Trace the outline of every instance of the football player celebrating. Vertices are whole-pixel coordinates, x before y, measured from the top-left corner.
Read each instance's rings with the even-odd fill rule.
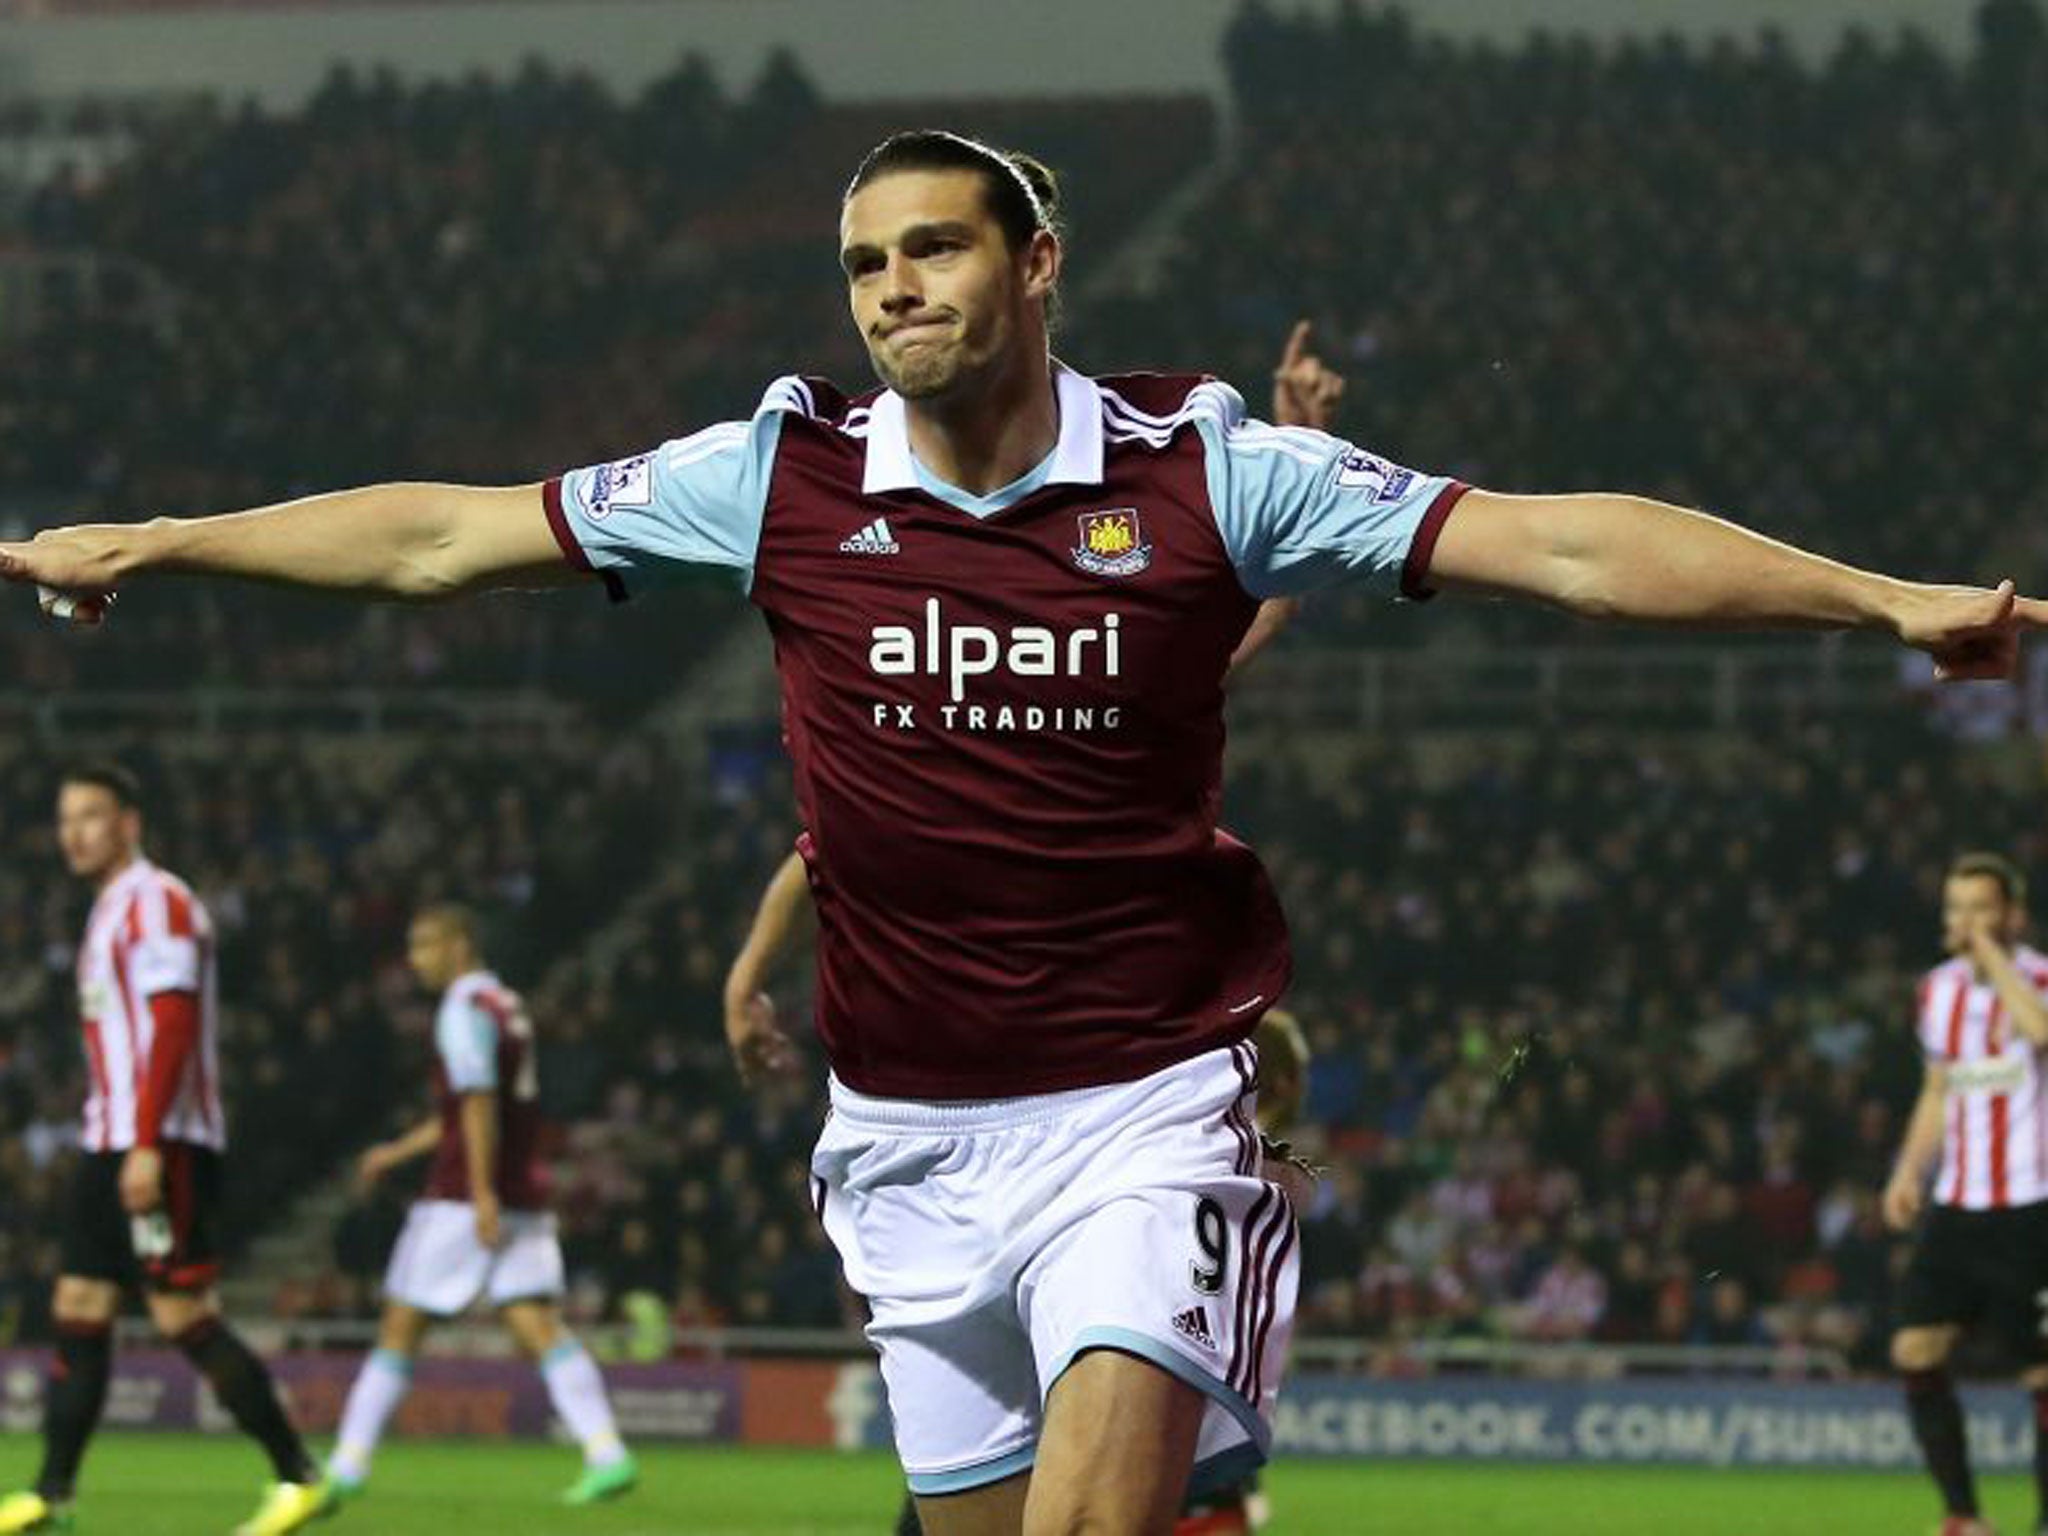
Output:
[[[728,569],[772,629],[818,920],[818,1022],[834,1106],[812,1158],[823,1221],[870,1313],[901,1459],[929,1536],[1170,1532],[1186,1496],[1239,1478],[1266,1457],[1298,1276],[1295,1217],[1283,1189],[1261,1176],[1249,1037],[1286,988],[1292,966],[1278,898],[1254,853],[1220,827],[1224,675],[1261,602],[1348,580],[1419,601],[1445,588],[1521,597],[1592,617],[1701,628],[1867,628],[1929,653],[1944,677],[2005,677],[2048,607],[2013,590],[1923,584],[1846,567],[1700,513],[1624,494],[1493,494],[1321,434],[1250,421],[1229,386],[1196,376],[1089,377],[1051,359],[1049,317],[1064,263],[1056,184],[1038,163],[953,134],[925,130],[884,140],[860,164],[839,206],[839,254],[850,312],[884,387],[852,398],[818,378],[777,379],[752,416],[532,486],[385,485],[220,516],[52,529],[0,549],[0,573],[90,617],[123,582],[185,570],[418,598],[581,578],[620,598],[695,565]]]

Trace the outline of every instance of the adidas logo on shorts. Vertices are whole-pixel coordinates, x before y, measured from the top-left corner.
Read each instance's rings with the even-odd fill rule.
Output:
[[[1183,1336],[1204,1347],[1212,1350],[1217,1347],[1215,1339],[1210,1330],[1205,1307],[1195,1306],[1175,1315],[1172,1320],[1173,1329]]]
[[[839,547],[841,552],[859,554],[892,555],[899,553],[900,548],[885,518],[878,518],[842,541]]]

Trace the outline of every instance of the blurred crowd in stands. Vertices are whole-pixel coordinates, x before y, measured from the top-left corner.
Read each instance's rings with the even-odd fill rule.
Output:
[[[1398,459],[1507,489],[1624,488],[1712,507],[1852,558],[1968,580],[2046,566],[2048,222],[2023,188],[2048,182],[2048,42],[2033,0],[1988,0],[1972,57],[1856,34],[1817,66],[1774,42],[1448,44],[1396,14],[1345,8],[1320,21],[1247,4],[1230,38],[1237,151],[1151,294],[1077,305],[1066,353],[1083,366],[1208,366],[1260,396],[1276,339],[1305,312],[1352,383],[1343,429]],[[1895,728],[1744,743],[1236,741],[1227,818],[1269,856],[1296,925],[1298,1010],[1316,1050],[1300,1141],[1329,1170],[1305,1219],[1303,1328],[1387,1341],[1447,1336],[1832,1346],[1873,1367],[1899,1255],[1874,1206],[1919,1069],[1905,1020],[1915,971],[1934,962],[1939,871],[1958,848],[1989,845],[2046,870],[2035,763],[1925,735],[1904,708]],[[521,479],[748,411],[764,379],[793,365],[865,378],[830,262],[830,202],[859,149],[891,123],[820,103],[786,60],[738,98],[692,63],[633,103],[540,67],[508,82],[416,87],[342,74],[300,115],[209,107],[153,127],[140,152],[101,177],[62,171],[26,203],[17,243],[119,252],[160,275],[173,303],[104,307],[0,344],[0,370],[38,386],[0,393],[0,508],[209,509],[387,476]],[[805,1200],[804,1160],[821,1109],[817,1074],[748,1099],[723,1058],[721,974],[792,831],[786,781],[773,763],[679,790],[658,752],[435,741],[344,753],[267,740],[165,765],[159,849],[223,915],[234,1114],[244,1230],[417,1106],[423,1013],[394,970],[407,904],[443,892],[481,901],[508,921],[500,968],[533,993],[576,1307],[585,1316],[832,1327],[852,1316]],[[197,604],[139,594],[127,636],[52,638],[11,613],[0,629],[10,674],[40,689],[155,684],[519,683],[644,698],[740,606],[689,597],[615,617],[594,596],[370,615],[214,591]],[[32,1324],[50,1263],[49,1182],[78,1096],[64,975],[77,924],[46,834],[52,762],[27,752],[0,763],[0,1301]],[[1068,169],[1083,272],[1209,152],[1205,109],[1062,104],[975,108],[965,122]],[[1569,625],[1470,605],[1400,613],[1335,594],[1310,611],[1311,639],[1403,645],[1458,631],[1563,642]],[[401,1189],[350,1214],[330,1273],[279,1298],[293,1312],[368,1308]],[[615,947],[578,944],[660,860],[662,892]]]

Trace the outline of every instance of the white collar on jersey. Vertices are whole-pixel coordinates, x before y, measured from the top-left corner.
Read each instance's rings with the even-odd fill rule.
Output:
[[[1054,380],[1059,416],[1059,432],[1044,483],[1102,484],[1104,450],[1101,393],[1092,379],[1055,361]],[[917,489],[920,484],[908,436],[905,401],[893,391],[885,391],[873,402],[868,421],[862,494],[877,494]]]

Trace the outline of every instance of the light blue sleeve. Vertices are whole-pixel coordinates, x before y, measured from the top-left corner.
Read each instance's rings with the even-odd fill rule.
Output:
[[[751,420],[721,423],[631,458],[569,471],[547,485],[547,514],[570,564],[596,572],[617,600],[640,586],[669,579],[694,566],[725,567],[737,573],[743,590],[750,587],[783,412],[766,408]]]
[[[469,992],[453,988],[442,1000],[436,1019],[436,1046],[451,1087],[457,1093],[494,1091],[499,1085],[497,1067],[497,1033],[494,1021]]]
[[[1437,528],[1465,486],[1456,481],[1400,467],[1348,441],[1309,428],[1280,428],[1243,417],[1241,400],[1225,386],[1211,384],[1217,408],[1194,417],[1204,443],[1208,489],[1222,538],[1246,591],[1259,599],[1305,595],[1347,577],[1360,577],[1387,596],[1427,597],[1423,579]]]

